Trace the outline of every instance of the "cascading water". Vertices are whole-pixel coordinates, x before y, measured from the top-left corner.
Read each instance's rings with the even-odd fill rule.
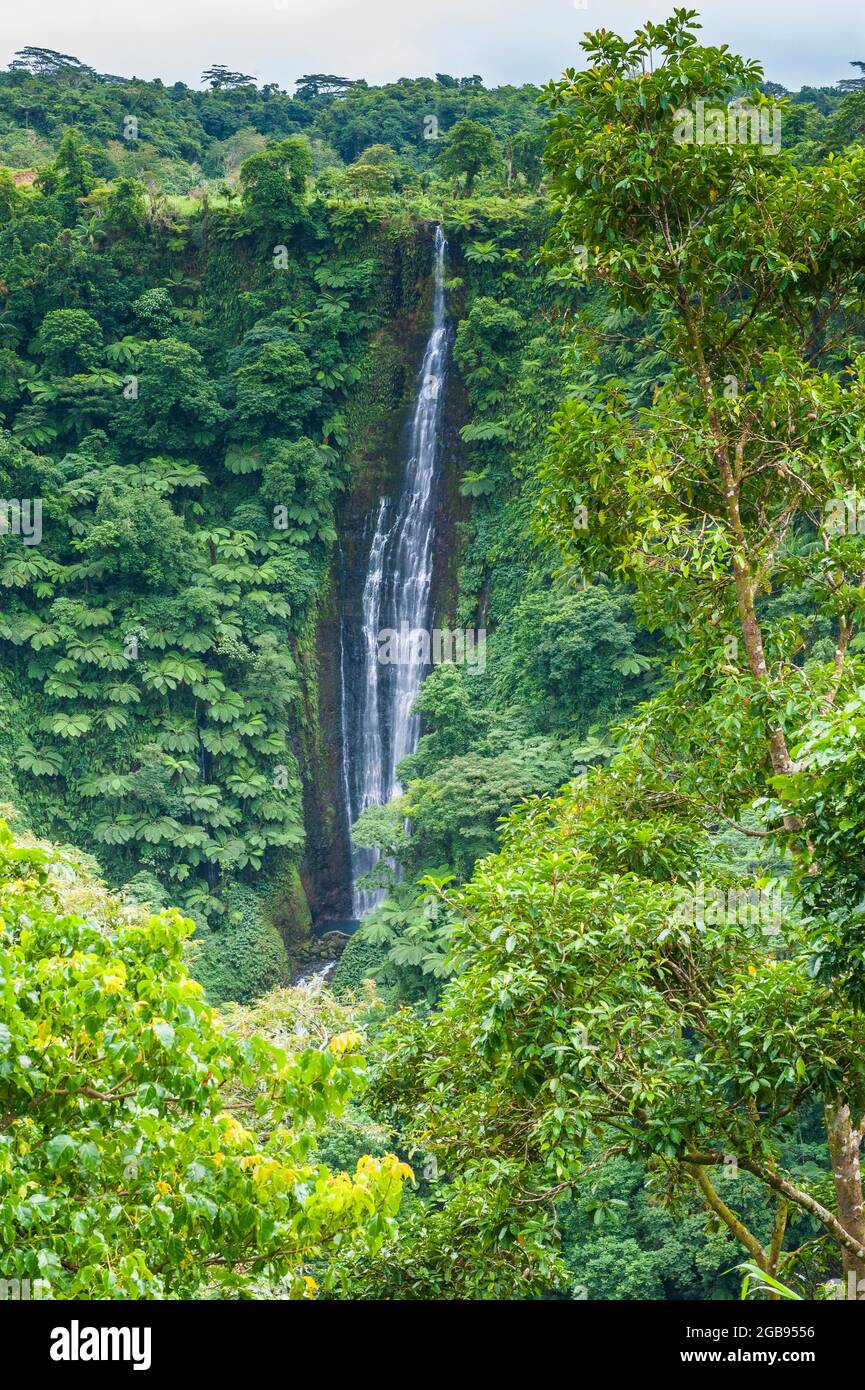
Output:
[[[422,364],[411,425],[403,485],[396,507],[385,497],[379,504],[362,598],[362,639],[357,643],[356,686],[350,689],[347,655],[350,645],[343,623],[342,644],[342,721],[344,786],[347,809],[351,823],[370,805],[384,804],[401,791],[395,774],[399,762],[417,748],[420,720],[410,712],[427,669],[422,644],[406,640],[410,634],[428,630],[431,617],[431,586],[441,418],[449,350],[444,283],[446,243],[440,226],[435,236],[433,321]],[[356,879],[374,865],[378,853],[352,846],[353,912],[360,918],[380,900],[383,892],[358,889]],[[382,663],[380,637],[385,630],[401,635],[394,664]]]

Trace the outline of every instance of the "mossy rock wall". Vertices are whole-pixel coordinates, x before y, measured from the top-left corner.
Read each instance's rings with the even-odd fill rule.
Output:
[[[297,864],[288,864],[265,894],[258,898],[265,922],[277,931],[288,955],[294,960],[297,952],[307,949],[311,938],[312,920],[309,904]]]
[[[246,885],[234,885],[227,894],[227,912],[225,918],[211,925],[201,924],[189,946],[190,972],[202,986],[210,1003],[219,1004],[232,1000],[241,1003],[251,1003],[270,990],[292,983],[292,966],[279,930],[265,915],[259,895]]]

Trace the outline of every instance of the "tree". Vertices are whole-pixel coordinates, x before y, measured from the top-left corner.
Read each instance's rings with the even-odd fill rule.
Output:
[[[422,715],[424,730],[419,751],[425,763],[427,756],[438,762],[451,759],[467,749],[488,724],[483,714],[473,706],[471,695],[471,677],[466,676],[464,667],[451,662],[444,662],[431,669],[420,690],[413,706],[413,712]],[[418,760],[415,754],[411,765],[416,766]]]
[[[103,344],[103,337],[100,325],[90,314],[80,309],[56,309],[46,314],[34,339],[33,351],[43,359],[47,371],[53,374],[68,375],[92,368],[99,359]]]
[[[844,91],[857,91],[865,87],[865,62],[852,59],[850,65],[859,69],[860,76],[853,78],[843,78],[838,81],[837,86]]]
[[[146,218],[145,189],[138,180],[131,178],[119,178],[113,185],[107,197],[101,221],[106,231],[116,236],[133,238],[143,228]]]
[[[212,66],[204,71],[201,76],[201,81],[208,83],[212,90],[234,90],[244,87],[255,87],[255,80],[252,76],[233,71],[220,64]]]
[[[383,196],[393,192],[394,174],[386,165],[375,163],[365,163],[360,160],[342,171],[342,181],[354,196],[364,195],[368,197]]]
[[[129,398],[121,397],[116,407],[116,425],[121,438],[149,452],[168,450],[180,453],[192,446],[209,442],[223,414],[200,354],[191,346],[172,337],[142,342],[136,352],[135,393]]]
[[[45,48],[30,46],[18,51],[9,67],[9,71],[26,73],[55,81],[59,79],[70,79],[78,83],[83,77],[96,77],[94,70],[80,61],[76,57]]]
[[[13,220],[17,212],[21,209],[23,202],[22,196],[9,170],[0,168],[0,225],[5,225]]]
[[[80,543],[81,554],[99,564],[102,575],[121,577],[134,589],[165,588],[190,572],[193,553],[193,542],[181,519],[167,501],[145,487],[137,488],[115,482],[105,486],[98,496],[92,523],[87,535]]]
[[[0,1036],[0,1238],[7,1265],[20,1278],[43,1282],[53,1298],[190,1298],[273,1287],[294,1298],[313,1296],[328,1254],[358,1241],[374,1249],[389,1229],[408,1168],[391,1156],[361,1159],[353,1175],[333,1173],[309,1158],[313,1133],[357,1091],[363,1072],[356,1033],[344,1033],[294,1054],[256,1034],[234,1037],[224,1029],[185,970],[181,944],[193,925],[173,913],[126,912],[80,866],[50,849],[18,843],[0,823],[4,1000]]]
[[[356,84],[353,80],[340,77],[330,74],[307,74],[296,80],[295,97],[304,100],[319,97],[334,97],[343,96]]]
[[[254,362],[239,368],[234,375],[236,396],[235,431],[246,438],[296,432],[304,417],[320,402],[321,390],[314,384],[312,366],[302,348],[295,341],[276,341],[264,343]]]
[[[268,146],[265,150],[252,155],[241,164],[240,175],[243,202],[247,217],[253,225],[271,228],[290,227],[300,216],[304,203],[307,178],[312,168],[311,151],[307,140],[300,136],[292,136]]]
[[[522,175],[531,188],[536,188],[540,183],[544,173],[543,156],[545,141],[545,134],[543,130],[519,130],[508,142],[506,147],[509,175],[509,182],[514,175]]]
[[[723,49],[697,47],[690,13],[680,11],[665,25],[648,24],[631,42],[604,31],[586,37],[589,65],[549,87],[553,123],[548,157],[558,221],[549,251],[559,274],[574,286],[595,281],[609,320],[593,305],[577,331],[580,357],[602,368],[558,413],[543,482],[538,528],[573,578],[614,571],[630,582],[639,619],[677,645],[670,685],[631,722],[629,747],[607,772],[589,774],[557,801],[531,804],[507,823],[501,855],[482,861],[462,895],[445,895],[456,915],[455,950],[464,965],[423,1027],[401,1020],[377,1092],[394,1113],[415,1107],[414,1133],[455,1174],[454,1203],[485,1174],[494,1208],[503,1182],[533,1194],[539,1209],[579,1179],[591,1142],[652,1164],[672,1205],[694,1192],[769,1275],[813,1258],[865,1288],[865,1234],[859,1152],[865,1130],[865,1016],[843,960],[816,961],[824,944],[848,943],[847,967],[862,941],[851,892],[832,917],[802,890],[812,822],[818,876],[831,893],[832,857],[820,868],[820,840],[859,825],[839,806],[824,807],[819,756],[800,811],[796,748],[819,715],[863,678],[853,638],[863,607],[861,538],[837,522],[839,504],[865,486],[860,438],[865,424],[865,369],[859,312],[865,285],[864,157],[857,149],[819,170],[799,169],[772,141],[772,103],[756,92],[745,132],[726,101],[759,81],[760,69]],[[728,821],[799,862],[770,922],[731,906],[727,891],[756,892],[760,881],[721,870],[709,834]],[[823,1110],[823,1173],[804,1175],[787,1144],[812,1099]],[[650,389],[628,394],[606,363],[606,325],[650,367]],[[755,1227],[722,1179],[731,1166],[760,1183],[768,1213]],[[712,141],[695,138],[696,102],[722,110]],[[708,890],[722,907],[706,917],[698,906]]]
[[[506,399],[512,384],[509,379],[510,359],[525,323],[517,310],[501,303],[489,295],[477,296],[468,313],[459,326],[454,345],[454,357],[473,395],[473,403],[478,413],[484,413],[498,407]]]
[[[412,782],[399,807],[410,822],[417,846],[422,847],[428,864],[446,864],[462,878],[469,876],[476,861],[496,848],[499,821],[515,803],[529,796],[556,790],[567,778],[569,769],[564,757],[550,741],[538,738],[490,757],[471,751],[450,759],[429,776]]]
[[[861,1239],[828,1195],[833,1179],[804,1179],[791,1116],[812,1095],[834,1096],[840,1084],[861,1115],[865,1102],[865,1018],[850,1004],[840,1004],[832,986],[814,982],[809,932],[785,924],[782,951],[768,951],[763,921],[722,911],[696,924],[683,909],[694,881],[706,875],[708,843],[698,823],[683,815],[662,782],[643,773],[633,756],[614,770],[577,781],[558,801],[535,801],[507,820],[500,854],[482,860],[464,891],[442,895],[455,917],[453,951],[462,968],[445,989],[439,1012],[418,1022],[404,1016],[381,1050],[374,1095],[390,1114],[410,1112],[410,1132],[455,1179],[455,1193],[486,1185],[491,1206],[517,1185],[539,1213],[580,1180],[582,1155],[589,1181],[601,1152],[652,1164],[655,1197],[675,1209],[698,1195],[764,1271],[785,1274],[809,1255],[816,1221],[839,1254],[861,1259]],[[744,1189],[722,1179],[748,1174],[771,1200],[741,1213]],[[520,1214],[516,1211],[505,1241],[516,1239]],[[718,879],[719,896],[730,880]]]
[[[463,179],[466,193],[470,195],[477,177],[482,173],[498,167],[500,157],[492,131],[487,127],[464,116],[449,131],[445,145],[437,161],[436,168],[442,174],[455,180]]]
[[[646,25],[630,44],[602,32],[585,40],[593,67],[549,87],[554,117],[549,155],[560,222],[555,244],[561,262],[581,247],[579,264],[608,287],[613,304],[657,314],[659,345],[671,369],[648,410],[624,414],[607,434],[619,394],[612,386],[595,405],[577,404],[561,418],[548,496],[557,512],[556,534],[580,565],[612,564],[628,576],[682,646],[677,687],[646,720],[646,747],[655,758],[672,755],[680,790],[734,813],[764,788],[767,772],[779,787],[796,770],[789,743],[855,677],[846,658],[862,600],[855,542],[826,533],[823,512],[862,481],[861,453],[853,442],[865,412],[861,337],[845,333],[865,286],[861,201],[865,164],[859,151],[818,173],[796,169],[767,137],[773,118],[770,101],[755,92],[749,126],[731,125],[726,104],[734,93],[758,81],[759,69],[724,50],[696,48],[690,14],[681,11],[665,26]],[[858,1076],[855,1056],[822,1079],[837,1206],[830,1214],[846,1271],[865,1276],[865,1235],[858,1168]],[[763,596],[781,582],[797,587],[835,637],[832,659],[801,670],[802,623],[774,617]],[[688,118],[698,100],[724,112],[719,140],[700,143]],[[808,563],[797,561],[795,541],[818,529],[823,540]],[[572,520],[574,503],[588,508],[590,527],[576,534]],[[807,1010],[822,1007],[800,976],[797,986]],[[847,371],[840,377],[837,333],[842,333]],[[694,1172],[711,1205],[707,1171]],[[681,739],[684,710],[697,721]],[[650,49],[665,58],[648,72]],[[786,816],[786,831],[797,832],[795,815]]]
[[[93,172],[91,163],[78,135],[73,129],[69,128],[65,132],[60,142],[54,162],[39,175],[39,186],[47,193],[77,200],[87,195],[93,189]]]
[[[388,169],[395,174],[399,171],[400,163],[399,156],[391,145],[378,142],[367,147],[359,154],[356,163],[361,164],[366,164]]]
[[[499,708],[525,707],[546,729],[559,728],[585,733],[591,724],[608,723],[626,706],[635,704],[638,692],[645,693],[644,675],[652,663],[637,647],[637,637],[627,601],[604,585],[594,584],[574,593],[550,591],[528,595],[507,618],[504,630],[496,639],[495,682]]]

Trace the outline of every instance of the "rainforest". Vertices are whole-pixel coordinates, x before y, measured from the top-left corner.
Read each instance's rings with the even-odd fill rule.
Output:
[[[865,628],[865,77],[788,90],[750,58],[706,41],[691,10],[628,33],[588,32],[544,85],[486,86],[479,75],[406,78],[384,85],[313,72],[286,89],[216,64],[194,85],[104,74],[68,53],[28,46],[0,74],[0,1295],[55,1300],[810,1302],[865,1299]]]

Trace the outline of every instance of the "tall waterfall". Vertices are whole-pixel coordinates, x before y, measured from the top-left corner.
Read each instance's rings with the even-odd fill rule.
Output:
[[[426,671],[423,651],[402,639],[394,664],[382,664],[380,634],[388,629],[402,635],[428,629],[431,621],[431,587],[441,419],[449,346],[445,315],[444,279],[446,243],[440,226],[435,235],[433,321],[422,364],[408,442],[407,458],[400,495],[395,505],[386,497],[379,503],[362,598],[362,634],[353,671],[347,670],[349,644],[343,623],[342,644],[342,721],[344,786],[347,810],[352,823],[370,805],[384,804],[400,792],[395,771],[401,759],[416,750],[420,720],[410,712]],[[355,881],[374,864],[378,853],[352,846],[353,912],[357,918],[375,906],[383,892],[359,890]]]

